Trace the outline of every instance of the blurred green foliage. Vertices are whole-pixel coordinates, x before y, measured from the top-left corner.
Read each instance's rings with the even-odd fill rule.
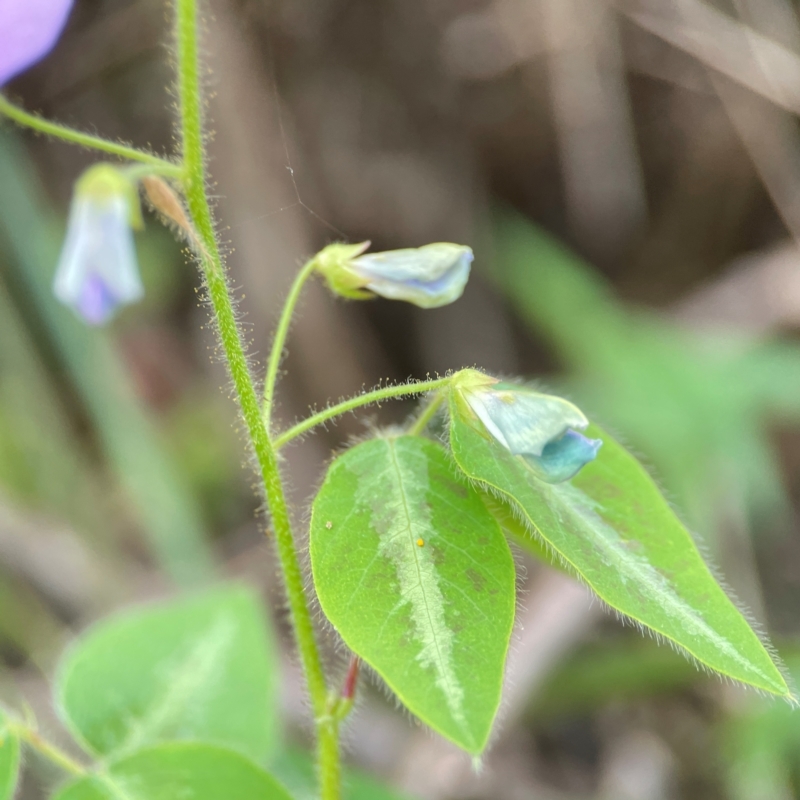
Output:
[[[238,752],[203,743],[191,742],[171,742],[152,746],[108,763],[95,775],[72,782],[52,796],[54,800],[117,800],[121,798],[140,797],[150,800],[173,800],[177,798],[191,798],[195,800],[228,800],[234,796],[238,800],[292,800],[291,796],[274,778]]]
[[[727,772],[727,787],[731,800],[789,800],[796,797],[800,784],[800,719],[797,709],[750,699],[742,710],[724,721],[720,727],[720,740]],[[800,658],[796,655],[787,661],[795,680],[800,676]]]
[[[717,336],[696,334],[644,309],[628,307],[618,300],[598,273],[551,236],[519,216],[504,212],[497,217],[495,231],[497,277],[502,289],[522,318],[551,344],[567,370],[567,385],[587,413],[619,434],[655,466],[655,472],[690,523],[714,543],[723,503],[739,502],[750,520],[786,514],[789,506],[770,436],[770,424],[800,424],[800,347],[778,339],[755,341],[726,334]]]
[[[20,750],[18,738],[9,732],[7,727],[5,714],[0,709],[0,800],[12,800],[16,789],[20,760]]]
[[[258,596],[242,585],[220,585],[211,591],[128,611],[108,618],[81,636],[67,651],[58,670],[55,707],[91,765],[76,779],[56,787],[49,796],[63,800],[114,800],[121,797],[164,798],[191,797],[200,800],[264,800],[268,798],[302,800],[316,796],[314,768],[310,753],[289,745],[280,733],[277,643]],[[26,724],[9,716],[14,728],[6,728],[6,712],[0,707],[0,800],[14,796],[19,762],[19,738],[30,743]],[[356,771],[348,771],[345,782],[345,800],[403,800],[403,796]]]
[[[143,746],[170,740],[209,741],[236,749],[264,763],[279,747],[277,708],[277,661],[272,632],[259,597],[243,586],[230,586],[158,606],[144,607],[108,619],[86,632],[79,643],[69,650],[61,665],[56,691],[58,707],[70,731],[86,750],[104,758],[125,755]]]

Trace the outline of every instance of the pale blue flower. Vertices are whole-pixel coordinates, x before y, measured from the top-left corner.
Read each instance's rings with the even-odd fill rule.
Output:
[[[582,467],[596,457],[602,441],[587,438],[580,432],[588,426],[588,420],[576,406],[560,397],[540,393],[526,387],[500,382],[472,370],[466,370],[455,384],[469,407],[493,437],[513,454],[520,456],[540,479],[550,483],[558,483],[568,480],[578,473]]]
[[[418,248],[413,248],[361,255],[351,261],[351,269],[364,279],[364,288],[387,299],[407,301],[423,308],[439,307],[453,302],[461,296],[468,279],[474,255],[470,247],[449,243],[434,243]]]
[[[73,4],[73,0],[0,0],[0,87],[8,81],[44,57],[54,46],[63,29]]]
[[[330,288],[338,294],[357,299],[363,299],[376,295],[389,299],[406,301],[423,308],[434,308],[452,303],[461,296],[470,274],[473,252],[469,247],[451,243],[435,243],[421,247],[374,253],[364,253],[370,242],[355,245],[331,245],[317,256],[319,271],[327,278]]]
[[[138,269],[131,225],[139,207],[132,205],[132,187],[116,169],[107,165],[100,165],[88,171],[78,184],[69,217],[67,233],[55,275],[53,290],[58,300],[73,308],[88,324],[101,325],[110,320],[119,306],[140,300],[144,293]]]

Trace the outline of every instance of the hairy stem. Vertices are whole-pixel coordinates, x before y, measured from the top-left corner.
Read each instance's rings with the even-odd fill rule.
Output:
[[[326,719],[327,689],[304,587],[303,578],[293,539],[289,514],[275,451],[262,416],[256,389],[249,369],[242,337],[238,327],[214,228],[214,223],[206,191],[202,118],[202,102],[198,70],[196,0],[177,0],[176,30],[178,55],[178,82],[184,162],[186,166],[185,191],[187,203],[202,245],[199,255],[220,339],[253,450],[257,459],[275,535],[277,550],[286,588],[293,628],[316,720],[322,800],[339,800],[339,775],[338,729]]]
[[[183,165],[173,164],[170,162],[165,161],[161,164],[155,164],[139,163],[127,167],[123,170],[125,175],[132,181],[139,181],[145,178],[153,176],[160,176],[182,180],[185,174],[185,169]]]
[[[317,766],[321,800],[330,800],[341,797],[341,760],[339,738],[339,725],[337,721],[327,717],[317,728],[318,741],[317,746]]]
[[[268,364],[264,389],[263,414],[266,425],[269,430],[276,383],[280,364],[292,319],[299,297],[303,287],[316,268],[316,261],[313,259],[306,263],[296,277],[291,288],[283,309],[274,337]]]
[[[159,174],[170,174],[177,176],[182,175],[182,167],[166,159],[132,147],[78,131],[66,126],[51,122],[28,112],[13,104],[0,93],[0,113],[19,124],[50,136],[84,147],[104,152],[121,158],[146,164],[163,171]]]
[[[74,776],[80,776],[87,773],[87,769],[81,764],[57,747],[41,737],[35,729],[18,720],[7,719],[6,730],[16,736],[63,770]]]
[[[439,391],[427,405],[408,431],[409,435],[421,435],[425,430],[441,406],[445,399],[445,392]]]
[[[298,436],[325,422],[361,407],[389,399],[420,394],[443,388],[449,384],[450,377],[440,378],[386,387],[367,392],[334,405],[315,414],[300,422],[274,439],[274,448],[279,449]]]

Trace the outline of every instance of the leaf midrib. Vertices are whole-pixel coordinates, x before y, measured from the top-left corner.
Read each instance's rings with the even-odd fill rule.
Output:
[[[407,494],[405,490],[402,474],[396,455],[394,440],[386,440],[391,456],[392,464],[397,476],[397,484],[399,488],[406,520],[406,527],[409,537],[418,579],[418,585],[422,594],[425,605],[426,615],[432,639],[436,646],[438,670],[440,675],[445,675],[447,671],[445,667],[444,660],[440,649],[435,626],[431,617],[427,594],[425,588],[419,563],[419,558],[415,548],[415,544],[411,528],[412,524],[411,515],[407,500]]]

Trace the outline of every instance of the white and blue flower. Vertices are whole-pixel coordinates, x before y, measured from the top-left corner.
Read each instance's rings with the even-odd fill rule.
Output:
[[[89,324],[102,325],[112,318],[119,306],[140,300],[144,293],[137,264],[132,225],[140,218],[136,189],[115,167],[103,164],[90,168],[78,182],[70,213],[66,237],[56,271],[53,288],[55,296],[63,303],[71,307]]]
[[[366,299],[376,295],[393,300],[401,300],[428,309],[450,304],[461,296],[470,274],[473,252],[469,247],[451,243],[434,243],[420,247],[365,254],[370,242],[354,245],[333,244],[324,249],[316,258],[319,270],[333,291],[343,296],[355,299]]]
[[[587,418],[575,405],[560,397],[540,393],[526,387],[502,382],[472,370],[464,370],[454,382],[454,387],[491,436],[514,455],[520,456],[539,479],[549,483],[559,483],[574,477],[584,466],[595,458],[602,444],[601,440],[588,438],[581,433],[589,424]]]

